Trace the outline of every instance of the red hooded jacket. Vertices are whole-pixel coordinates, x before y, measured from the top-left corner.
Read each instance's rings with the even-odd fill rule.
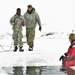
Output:
[[[75,66],[75,42],[74,40],[71,44],[71,45],[68,50],[68,57],[66,65],[66,67]]]

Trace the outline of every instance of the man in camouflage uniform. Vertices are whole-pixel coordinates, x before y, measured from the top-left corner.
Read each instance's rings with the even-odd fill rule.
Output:
[[[22,26],[26,25],[25,24],[25,21],[22,15],[21,14],[21,9],[19,8],[18,7],[16,13],[12,18],[11,16],[10,23],[12,25],[13,29],[13,33],[12,37],[14,41],[14,48],[15,46],[14,51],[17,51],[18,47],[17,47],[19,44],[19,51],[25,51],[21,48],[23,47],[22,36],[23,38],[22,31]]]
[[[28,8],[24,15],[24,19],[26,20],[26,33],[27,43],[29,47],[29,51],[32,51],[33,49],[34,43],[35,33],[35,29],[38,22],[40,32],[41,30],[42,26],[41,28],[41,23],[40,18],[38,14],[32,6],[33,5],[28,5]]]

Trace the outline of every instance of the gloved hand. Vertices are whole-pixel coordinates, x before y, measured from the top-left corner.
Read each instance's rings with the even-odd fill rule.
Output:
[[[61,60],[62,59],[65,57],[62,55],[59,60],[60,62]]]
[[[67,51],[66,53],[64,53],[65,56],[69,56],[68,55]]]
[[[39,31],[41,31],[42,27],[39,27]]]

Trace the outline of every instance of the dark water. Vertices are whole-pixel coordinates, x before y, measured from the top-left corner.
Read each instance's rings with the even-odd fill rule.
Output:
[[[2,69],[6,71],[8,75],[67,75],[67,72],[66,71],[62,72],[64,71],[60,71],[60,67],[58,66],[37,66],[39,67],[31,66],[24,67],[20,66],[22,67],[3,67]]]

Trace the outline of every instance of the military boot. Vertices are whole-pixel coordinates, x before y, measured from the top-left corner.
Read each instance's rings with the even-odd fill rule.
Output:
[[[24,51],[21,46],[19,49],[19,51],[23,52]]]
[[[19,49],[17,48],[19,47],[15,46],[14,51],[15,52]]]
[[[33,47],[29,47],[29,51],[33,51]]]

